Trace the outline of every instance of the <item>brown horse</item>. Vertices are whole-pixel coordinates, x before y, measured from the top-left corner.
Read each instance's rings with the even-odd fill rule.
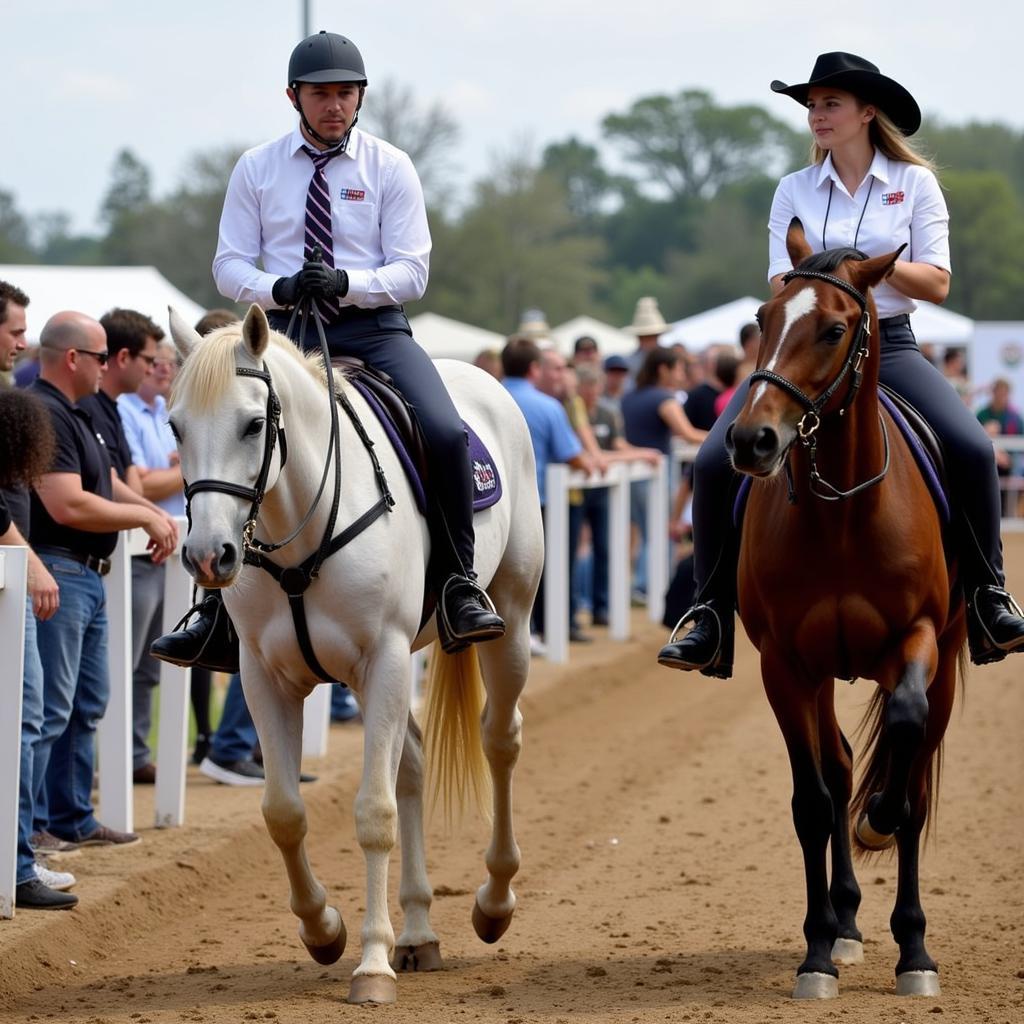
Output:
[[[850,813],[857,817],[853,841],[867,852],[898,846],[898,889],[890,926],[900,949],[896,986],[898,994],[938,995],[937,966],[924,948],[925,919],[919,896],[919,840],[937,795],[942,740],[953,704],[965,638],[964,602],[944,550],[942,524],[912,453],[878,398],[879,344],[871,289],[890,274],[900,251],[870,259],[853,249],[835,250],[812,256],[799,221],[792,221],[786,240],[794,268],[781,291],[761,308],[762,344],[747,400],[729,432],[728,445],[735,469],[755,477],[744,518],[739,565],[739,612],[748,634],[760,653],[764,687],[785,739],[793,773],[793,818],[805,861],[807,956],[798,969],[795,998],[824,998],[838,995],[838,964],[859,962],[864,952],[855,917],[861,897],[851,864]],[[834,679],[874,679],[879,686],[865,719],[871,749],[855,796],[852,792],[852,751],[837,722],[834,706]],[[825,859],[831,839],[831,883]]]

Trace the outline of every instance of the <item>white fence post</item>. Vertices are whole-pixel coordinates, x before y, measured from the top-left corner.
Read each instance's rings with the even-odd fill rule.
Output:
[[[106,711],[97,728],[97,750],[99,766],[99,793],[100,813],[105,824],[117,830],[132,831],[134,827],[132,781],[132,704],[131,559],[129,549],[130,533],[121,532],[112,559],[112,569],[104,579],[107,600],[110,695]]]
[[[322,683],[314,687],[304,702],[303,715],[303,729],[302,756],[321,757],[326,754],[330,721],[331,698],[333,693],[333,684]]]
[[[650,478],[648,485],[647,522],[648,585],[647,598],[648,619],[660,624],[664,613],[664,599],[668,584],[669,550],[668,523],[669,514],[668,479],[667,459],[662,459]]]
[[[0,717],[0,920],[14,917],[19,799],[26,601],[27,585],[27,548],[23,546],[0,547],[0,648],[4,651],[5,671],[0,674],[0,706],[4,709]]]
[[[630,633],[631,563],[630,557],[631,535],[630,508],[630,477],[628,464],[618,463],[611,467],[608,476],[611,482],[609,498],[608,548],[609,566],[609,637],[617,641],[629,640]]]
[[[569,562],[568,465],[561,463],[549,463],[546,473],[545,540],[544,601],[544,639],[548,660],[558,663],[568,662],[569,603],[569,589],[568,570]]]
[[[157,773],[155,791],[155,827],[173,827],[185,824],[185,790],[191,681],[191,669],[160,662],[160,712],[156,757]],[[166,561],[162,630],[165,634],[172,630],[191,603],[191,581],[177,552]],[[178,516],[179,536],[184,537],[187,531],[187,519]]]

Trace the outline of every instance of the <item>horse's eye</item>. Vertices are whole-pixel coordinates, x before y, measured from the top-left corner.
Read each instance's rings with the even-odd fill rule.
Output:
[[[250,422],[244,433],[244,437],[257,436],[262,432],[265,421],[265,417],[258,417]]]
[[[823,335],[823,340],[830,344],[836,344],[843,339],[847,331],[845,324],[837,323],[828,328]]]

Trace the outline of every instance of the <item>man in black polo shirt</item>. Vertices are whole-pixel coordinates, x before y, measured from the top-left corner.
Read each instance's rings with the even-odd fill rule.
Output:
[[[142,527],[150,537],[149,547],[155,561],[162,561],[173,552],[178,536],[173,520],[128,487],[113,473],[105,446],[88,414],[73,403],[97,391],[108,359],[105,332],[98,322],[78,312],[62,312],[51,317],[40,334],[41,373],[32,390],[49,408],[56,438],[56,455],[50,471],[37,483],[31,494],[31,534],[34,548],[60,587],[60,608],[52,618],[39,624],[38,635],[44,678],[44,720],[36,754],[36,831],[48,830],[59,838],[87,845],[137,842],[138,836],[104,827],[95,819],[91,799],[95,730],[106,709],[109,692],[106,609],[102,575],[107,573],[119,530]]]

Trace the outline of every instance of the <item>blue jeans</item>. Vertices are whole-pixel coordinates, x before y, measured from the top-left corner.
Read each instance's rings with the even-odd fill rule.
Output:
[[[638,529],[639,541],[633,573],[632,586],[633,590],[646,595],[648,582],[647,533],[647,517],[649,486],[646,482],[635,481],[630,484],[630,521]]]
[[[251,759],[258,739],[256,730],[245,700],[239,673],[231,675],[220,722],[211,742],[210,756],[213,761],[226,765],[239,761]]]
[[[60,608],[50,620],[37,622],[38,649],[43,671],[43,723],[36,749],[34,773],[35,830],[48,829],[60,838],[77,842],[98,828],[91,801],[96,726],[106,710],[109,697],[108,630],[104,587],[100,575],[75,561],[41,552],[41,559],[60,587]]]
[[[35,878],[35,856],[29,842],[33,829],[34,786],[36,750],[43,722],[43,673],[38,651],[36,632],[36,621],[32,608],[32,601],[30,596],[26,604],[21,740],[19,803],[16,874],[16,885]]]
[[[604,488],[584,489],[583,517],[585,522],[589,523],[591,532],[591,552],[589,558],[589,572],[582,561],[578,559],[575,589],[578,604],[587,604],[595,616],[607,617],[609,609],[608,598],[609,491]]]

